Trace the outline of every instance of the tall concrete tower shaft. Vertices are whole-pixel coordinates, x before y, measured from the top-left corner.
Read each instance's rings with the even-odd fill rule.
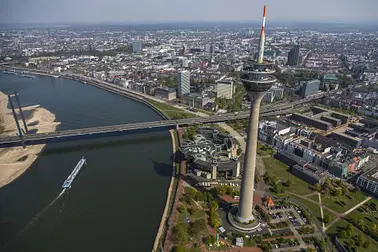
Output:
[[[260,59],[260,55],[263,55],[264,46],[264,39],[262,36],[260,40],[259,57],[257,61],[250,63],[244,68],[241,76],[241,80],[248,94],[251,101],[251,105],[248,132],[247,142],[241,188],[240,203],[237,215],[238,222],[247,223],[254,219],[252,212],[253,210],[253,198],[254,182],[256,162],[259,117],[260,109],[260,103],[266,92],[276,82],[276,78],[272,74],[275,72],[273,63],[263,61],[263,56],[261,56],[261,62]],[[266,6],[264,6],[264,14],[263,29],[261,35],[264,36],[264,28],[265,22]]]

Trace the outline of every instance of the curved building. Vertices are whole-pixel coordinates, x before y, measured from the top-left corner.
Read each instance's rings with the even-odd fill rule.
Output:
[[[210,128],[199,128],[193,140],[185,140],[181,146],[181,150],[185,157],[192,172],[198,176],[202,176],[208,179],[220,179],[218,178],[227,179],[237,177],[240,175],[240,163],[237,157],[237,153],[238,144],[231,136],[220,132],[216,129]]]

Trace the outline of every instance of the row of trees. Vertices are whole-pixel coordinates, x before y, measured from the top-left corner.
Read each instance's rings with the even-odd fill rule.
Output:
[[[364,240],[362,234],[357,234],[355,233],[355,229],[352,224],[348,223],[346,226],[346,227],[339,231],[338,235],[337,233],[338,238],[343,239],[345,239],[345,243],[349,249],[350,247],[352,251],[355,247],[359,247],[363,246],[364,248],[368,248],[370,245],[370,241],[368,240]]]
[[[325,182],[321,186],[319,183],[315,184],[314,189],[320,192],[321,192],[327,196],[328,195],[336,196],[341,197],[339,196],[344,196],[348,195],[349,191],[349,189],[344,185],[342,181],[338,180],[336,180],[334,181],[329,178],[326,178]]]
[[[352,224],[357,227],[361,230],[367,235],[371,237],[378,242],[378,234],[377,225],[375,224],[366,224],[364,220],[362,219],[348,218],[349,224],[350,225],[352,226]]]
[[[210,220],[209,218],[210,224],[211,226],[216,229],[220,226],[220,218],[218,213],[217,210],[219,206],[217,202],[216,201],[212,201],[210,205]]]
[[[227,195],[234,196],[238,196],[240,195],[240,191],[239,190],[235,190],[232,186],[227,185],[223,185],[221,186],[217,186],[215,189],[216,196],[217,195],[221,195],[219,196]]]

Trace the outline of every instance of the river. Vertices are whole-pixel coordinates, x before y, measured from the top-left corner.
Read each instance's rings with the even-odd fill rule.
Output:
[[[22,175],[11,183],[0,189],[0,251],[151,251],[164,208],[172,169],[171,156],[172,148],[168,130],[167,132],[107,138],[47,145],[32,166]],[[161,120],[160,116],[144,104],[86,85],[73,81],[48,77],[24,78],[16,75],[0,74],[0,91],[5,93],[18,92],[22,106],[39,104],[56,115],[56,120],[60,122],[59,130],[157,120]],[[71,190],[48,207],[61,192],[61,185],[82,156],[87,159],[87,163],[73,183]]]

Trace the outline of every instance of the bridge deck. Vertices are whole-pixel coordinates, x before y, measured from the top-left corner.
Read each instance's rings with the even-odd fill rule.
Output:
[[[174,120],[164,120],[148,122],[124,124],[118,125],[67,130],[41,134],[24,135],[23,141],[17,136],[6,137],[0,138],[0,148],[27,145],[31,145],[58,142],[97,138],[102,137],[158,131],[176,127],[176,125],[181,126],[187,126],[197,124],[205,124],[236,120],[244,119],[249,117],[249,111],[236,114],[234,113],[228,113],[206,117],[202,117]],[[292,108],[301,104],[322,98],[328,94],[319,94],[315,96],[284,104],[263,106],[260,112],[260,116],[272,116],[289,113]],[[113,85],[101,83],[92,79],[73,76],[65,76],[75,80],[81,81],[85,80],[87,83],[117,94],[137,97],[136,95],[125,88]],[[138,99],[145,99],[145,97],[138,96]]]

